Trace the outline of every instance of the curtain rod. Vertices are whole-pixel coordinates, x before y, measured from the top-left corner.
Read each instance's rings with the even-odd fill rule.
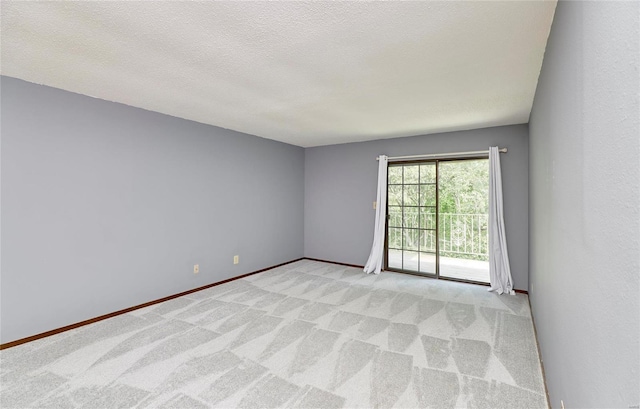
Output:
[[[478,151],[458,152],[438,154],[432,154],[412,155],[404,156],[388,157],[389,162],[390,161],[394,160],[413,159],[441,158],[450,158],[460,156],[483,155],[488,155],[489,153],[488,149],[483,151]],[[507,148],[500,148],[499,152],[503,153],[507,153]],[[375,158],[379,161],[379,156]]]

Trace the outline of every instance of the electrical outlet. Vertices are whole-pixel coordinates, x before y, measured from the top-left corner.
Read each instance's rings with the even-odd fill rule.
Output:
[[[373,204],[373,208],[374,210],[377,209],[377,201],[374,201]]]
[[[233,263],[235,264],[239,264],[239,255],[235,255],[233,259]]]
[[[198,274],[199,272],[199,264],[195,264],[193,268],[193,272],[194,274]]]

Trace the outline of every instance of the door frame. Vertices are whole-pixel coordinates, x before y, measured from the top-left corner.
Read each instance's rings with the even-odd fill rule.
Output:
[[[439,171],[439,162],[445,162],[470,160],[489,159],[488,156],[452,157],[448,158],[396,161],[387,163],[387,190],[385,210],[385,228],[384,251],[384,257],[383,270],[429,278],[488,286],[491,284],[485,282],[446,277],[440,276],[440,241],[439,192],[440,188]],[[390,166],[399,165],[423,164],[425,163],[434,163],[436,176],[435,177],[436,196],[435,217],[436,221],[435,236],[435,274],[429,273],[422,273],[418,271],[405,270],[394,268],[390,268],[388,264],[388,255],[389,251],[388,244],[389,218],[390,220],[389,209],[388,170]]]

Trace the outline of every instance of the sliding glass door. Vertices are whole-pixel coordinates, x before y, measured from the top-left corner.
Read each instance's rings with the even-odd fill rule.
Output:
[[[418,273],[435,276],[437,272],[437,242],[436,238],[437,220],[437,203],[436,162],[428,162],[419,164],[395,165],[390,165],[388,171],[388,245],[387,260],[389,269]]]
[[[439,276],[452,279],[488,283],[489,279],[488,246],[488,210],[489,168],[487,159],[463,160],[442,161],[438,162],[439,178],[439,201],[438,205],[439,215]]]
[[[488,253],[488,159],[466,159],[462,160],[438,160],[423,162],[390,163],[388,170],[388,206],[386,252],[386,269],[414,274],[474,282],[489,283]]]

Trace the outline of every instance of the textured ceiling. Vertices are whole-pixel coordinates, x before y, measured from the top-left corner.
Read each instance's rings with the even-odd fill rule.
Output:
[[[307,147],[321,145],[528,122],[543,55],[556,5],[555,1],[298,2],[1,2],[1,74],[129,105]]]

